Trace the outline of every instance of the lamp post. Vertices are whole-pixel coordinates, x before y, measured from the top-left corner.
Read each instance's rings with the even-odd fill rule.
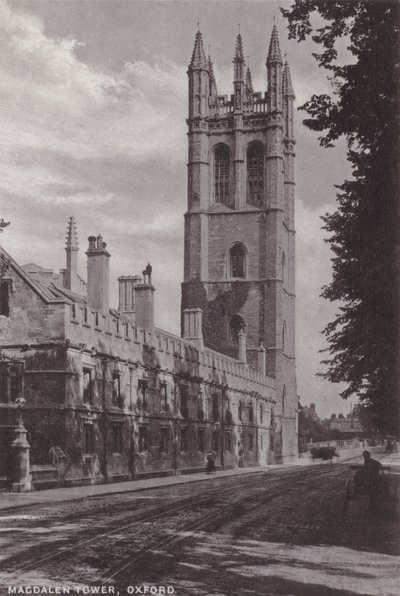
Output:
[[[23,424],[22,408],[25,406],[26,402],[25,398],[20,394],[15,401],[18,418],[18,424],[15,430],[15,438],[11,445],[12,460],[11,489],[14,492],[27,492],[31,490],[30,461],[30,446],[26,438],[27,432]]]

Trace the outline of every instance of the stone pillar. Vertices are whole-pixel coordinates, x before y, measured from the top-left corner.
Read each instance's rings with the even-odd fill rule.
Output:
[[[247,363],[246,346],[246,334],[241,328],[238,333],[238,346],[239,350],[238,359],[240,362]]]
[[[202,309],[198,308],[191,309],[184,309],[183,314],[183,338],[188,340],[197,344],[201,351],[204,347],[203,341],[202,326]]]
[[[11,445],[12,463],[11,490],[14,492],[27,492],[31,491],[30,460],[30,446],[26,438],[27,431],[23,425],[22,420],[20,420],[18,426],[15,430],[16,437],[15,438]]]
[[[266,351],[264,346],[262,342],[259,347],[258,350],[258,371],[261,375],[266,376]]]

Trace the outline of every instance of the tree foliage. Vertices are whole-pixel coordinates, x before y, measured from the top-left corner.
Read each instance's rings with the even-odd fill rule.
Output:
[[[324,228],[330,235],[328,239],[332,252],[333,275],[331,283],[323,288],[322,297],[340,304],[338,316],[323,329],[329,344],[325,378],[333,382],[346,382],[346,388],[341,394],[344,399],[356,394],[377,429],[392,433],[399,433],[400,367],[399,347],[400,323],[400,278],[399,153],[399,60],[400,52],[399,29],[399,2],[386,0],[297,0],[288,10],[281,9],[288,21],[289,37],[302,41],[310,36],[322,50],[314,55],[320,66],[327,70],[332,86],[331,95],[313,95],[302,108],[308,115],[303,124],[319,133],[320,146],[331,147],[340,136],[346,139],[348,149],[347,156],[352,168],[352,177],[337,187],[337,207],[334,213],[323,216]],[[323,19],[323,25],[317,29],[312,26],[313,14]],[[343,43],[347,44],[346,57],[343,61]]]

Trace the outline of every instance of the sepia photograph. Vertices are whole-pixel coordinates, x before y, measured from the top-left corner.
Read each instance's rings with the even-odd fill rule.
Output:
[[[400,109],[400,0],[0,0],[0,595],[395,596],[400,595]]]

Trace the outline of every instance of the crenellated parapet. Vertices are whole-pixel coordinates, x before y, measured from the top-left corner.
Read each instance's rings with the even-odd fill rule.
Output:
[[[81,305],[71,304],[66,306],[69,312],[69,319],[66,325],[66,336],[69,340],[69,346],[85,345],[85,349],[92,350],[106,354],[125,362],[135,362],[141,359],[144,348],[152,350],[157,361],[169,362],[169,366],[173,369],[177,357],[181,363],[194,364],[204,380],[211,380],[216,373],[225,379],[228,385],[236,386],[238,380],[242,381],[248,392],[256,391],[260,393],[274,391],[275,387],[274,379],[262,375],[242,362],[208,348],[200,349],[190,341],[157,328],[153,330],[136,325],[115,311],[106,315],[99,311],[90,310]]]

